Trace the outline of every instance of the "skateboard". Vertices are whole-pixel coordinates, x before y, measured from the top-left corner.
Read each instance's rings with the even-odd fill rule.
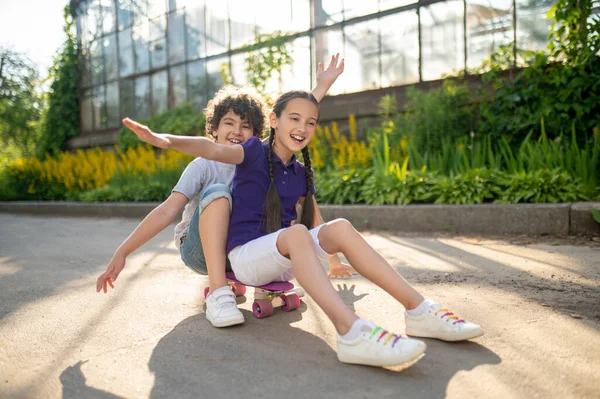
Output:
[[[272,282],[268,284],[259,286],[249,286],[254,288],[254,301],[252,307],[253,313],[256,318],[260,319],[272,316],[274,308],[281,307],[283,311],[289,312],[298,308],[301,303],[300,298],[304,296],[305,292],[301,287],[295,287],[293,283],[289,282]],[[230,288],[236,297],[243,296],[246,294],[247,286],[239,281],[235,276],[233,272],[227,272],[226,275]],[[206,287],[204,291],[204,298],[208,297],[209,287]]]

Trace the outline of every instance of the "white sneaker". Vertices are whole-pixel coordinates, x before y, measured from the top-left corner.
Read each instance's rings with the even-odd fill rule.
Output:
[[[441,305],[434,303],[428,309],[418,316],[412,316],[405,312],[406,320],[406,334],[410,336],[429,338],[435,338],[446,341],[458,341],[472,339],[483,335],[484,331],[482,327],[474,323],[468,322],[455,315],[446,308],[442,308]]]
[[[206,297],[206,318],[211,322],[214,327],[226,327],[244,323],[244,317],[240,310],[237,308],[236,297],[228,286],[217,289]]]
[[[337,354],[339,362],[382,367],[401,366],[405,368],[419,360],[423,355],[426,348],[426,343],[418,340],[389,333],[385,330],[371,322],[367,321],[363,327],[359,336],[355,339],[351,341],[344,339],[338,334],[337,337]]]

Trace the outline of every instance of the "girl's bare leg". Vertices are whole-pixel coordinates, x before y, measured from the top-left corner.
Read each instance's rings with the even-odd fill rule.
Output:
[[[277,248],[282,255],[290,258],[292,262],[294,275],[298,281],[311,297],[327,315],[340,335],[346,334],[358,318],[345,304],[333,287],[317,256],[313,240],[308,231],[304,225],[294,225],[280,233],[277,242]]]
[[[211,202],[201,213],[199,219],[199,231],[208,271],[210,289],[210,293],[219,288],[228,285],[225,274],[226,266],[226,246],[230,214],[229,201],[227,198],[220,198]]]
[[[338,219],[324,224],[319,233],[319,240],[321,247],[329,254],[342,252],[356,271],[383,289],[402,304],[408,310],[415,308],[425,299],[401,276],[373,249],[346,219]]]

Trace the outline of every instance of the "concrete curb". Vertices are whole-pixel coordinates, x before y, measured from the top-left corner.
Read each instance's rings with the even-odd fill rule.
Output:
[[[379,206],[359,205],[320,205],[324,220],[339,218],[349,219],[358,230],[372,230],[402,232],[448,232],[462,234],[517,234],[540,235],[600,235],[600,224],[596,223],[590,212],[591,209],[600,209],[600,201],[568,204],[522,204],[440,205]],[[56,216],[95,217],[120,217],[141,219],[160,203],[155,202],[135,203],[90,203],[68,202],[0,202],[0,211],[5,213]]]

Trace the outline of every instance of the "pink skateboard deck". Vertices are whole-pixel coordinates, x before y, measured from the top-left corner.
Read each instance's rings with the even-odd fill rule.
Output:
[[[304,296],[304,290],[300,287],[296,287],[290,282],[272,282],[268,284],[259,286],[251,286],[255,289],[254,296],[254,300],[252,308],[254,316],[260,319],[272,316],[274,307],[280,307],[287,312],[297,309],[301,305],[300,297]],[[237,296],[242,296],[246,294],[247,285],[237,280],[233,272],[227,272],[226,277],[233,292]],[[209,288],[206,287],[204,293],[205,299],[208,294]]]

